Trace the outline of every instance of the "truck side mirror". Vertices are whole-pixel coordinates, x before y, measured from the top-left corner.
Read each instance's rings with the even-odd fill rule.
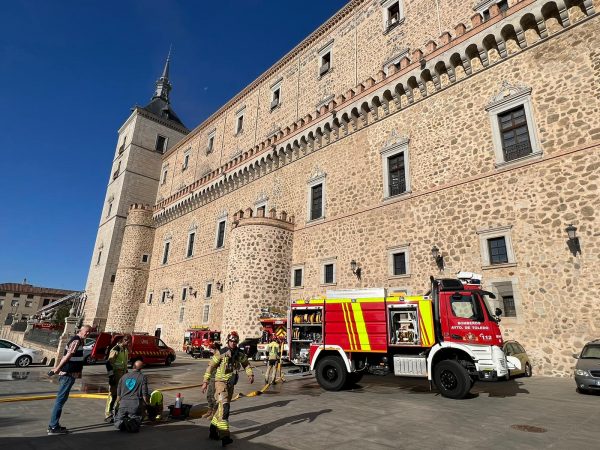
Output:
[[[498,308],[496,308],[495,311],[495,315],[499,317],[500,316],[501,316],[503,312],[502,309]]]

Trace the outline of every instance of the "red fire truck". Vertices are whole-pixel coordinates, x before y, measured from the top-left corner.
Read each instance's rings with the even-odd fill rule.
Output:
[[[424,296],[407,296],[402,293],[388,292],[384,289],[356,289],[328,291],[325,299],[299,300],[291,303],[288,338],[291,363],[309,365],[323,389],[336,391],[359,381],[365,373],[384,375],[392,372],[398,376],[426,378],[435,385],[443,396],[458,399],[465,397],[476,380],[494,381],[505,377],[508,373],[506,358],[501,348],[503,342],[498,323],[501,312],[499,308],[492,315],[483,296],[495,297],[491,293],[482,291],[479,280],[437,279],[431,277],[431,292]]]
[[[262,333],[258,343],[257,344],[257,352],[255,358],[256,360],[267,359],[268,357],[268,345],[271,339],[274,338],[284,342],[282,359],[287,359],[288,348],[287,339],[287,326],[288,320],[284,317],[263,317],[259,319],[262,327]]]
[[[195,358],[202,357],[206,357],[211,355],[214,353],[214,349],[220,347],[220,331],[210,330],[209,327],[194,327],[185,331],[184,336],[183,351]]]

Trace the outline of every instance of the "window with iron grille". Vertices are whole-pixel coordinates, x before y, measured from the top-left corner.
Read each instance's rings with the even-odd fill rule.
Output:
[[[407,274],[406,263],[406,253],[402,252],[398,253],[393,254],[393,275],[403,275]]]
[[[489,238],[488,241],[488,246],[490,263],[491,265],[508,263],[508,255],[505,237]]]
[[[318,219],[322,217],[323,185],[319,184],[311,187],[311,206],[310,219],[314,220]]]
[[[389,195],[392,196],[406,192],[406,180],[405,163],[404,152],[401,152],[388,158],[388,171],[389,191]]]
[[[294,269],[294,279],[293,286],[296,287],[301,287],[303,284],[303,279],[302,281],[303,275],[303,269],[301,268],[296,268],[298,269]]]
[[[499,126],[501,135],[503,153],[505,161],[511,161],[531,154],[532,150],[527,121],[524,108],[521,104],[519,107],[498,115]]]
[[[504,317],[515,317],[517,316],[515,304],[514,296],[510,295],[504,295],[506,296],[502,296],[503,309],[503,313]]]
[[[170,242],[165,242],[164,247],[163,255],[162,264],[167,264],[168,262],[169,253],[170,247]]]
[[[335,264],[331,263],[329,264],[325,264],[324,267],[324,281],[323,279],[324,284],[333,284],[334,282],[334,265]]]
[[[394,27],[400,23],[400,7],[399,2],[395,2],[387,8],[387,20],[386,24],[388,30]]]
[[[319,72],[320,76],[322,76],[326,74],[331,68],[331,52],[329,51],[321,56],[321,63]]]
[[[216,248],[221,248],[224,246],[225,228],[226,223],[224,219],[218,223],[217,237],[216,244]]]
[[[193,256],[194,250],[195,232],[191,232],[193,233],[189,233],[188,238],[188,243],[187,252],[186,256],[189,257]]]

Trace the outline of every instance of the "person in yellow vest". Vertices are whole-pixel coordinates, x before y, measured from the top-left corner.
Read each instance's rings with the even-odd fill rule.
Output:
[[[268,352],[267,369],[265,375],[265,384],[272,384],[275,380],[277,369],[277,364],[279,359],[280,351],[280,344],[276,338],[272,336],[269,343],[267,347]]]
[[[105,422],[114,422],[113,410],[115,409],[115,404],[117,397],[117,389],[120,378],[128,372],[127,368],[129,359],[129,348],[131,341],[131,337],[129,334],[125,334],[119,342],[110,350],[106,365],[108,373],[109,387],[109,393],[106,404],[105,413]]]
[[[230,412],[230,403],[233,396],[234,387],[238,380],[238,370],[244,368],[250,383],[254,383],[254,375],[246,354],[238,348],[239,336],[237,332],[231,331],[227,337],[227,346],[215,351],[214,355],[210,361],[204,375],[202,387],[202,392],[206,393],[212,373],[215,373],[215,398],[217,401],[217,410],[212,419],[209,432],[209,439],[221,440],[223,447],[233,442],[230,436],[228,419]]]

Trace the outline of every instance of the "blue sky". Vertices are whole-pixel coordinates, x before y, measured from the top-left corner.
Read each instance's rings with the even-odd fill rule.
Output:
[[[71,289],[84,289],[118,131],[134,104],[146,105],[154,91],[154,83],[160,74],[170,43],[174,46],[170,76],[173,86],[171,98],[175,110],[189,128],[193,128],[259,75],[345,4],[347,0],[305,0],[301,2],[268,0],[208,1],[101,0],[96,1],[17,0],[0,2],[0,87],[3,102],[0,111],[0,153],[0,282],[20,282],[26,277],[33,285]]]

